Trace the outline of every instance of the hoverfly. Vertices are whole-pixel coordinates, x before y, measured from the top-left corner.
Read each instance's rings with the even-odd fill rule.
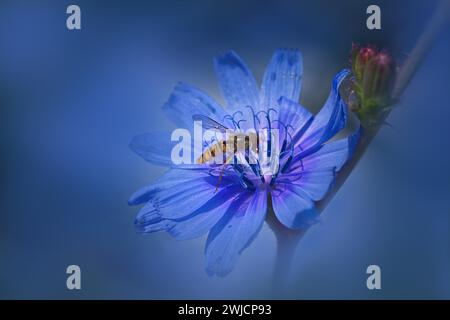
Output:
[[[257,154],[259,149],[258,148],[260,136],[255,132],[241,133],[237,133],[214,120],[206,116],[200,115],[193,115],[193,121],[202,121],[202,128],[206,130],[211,130],[220,132],[222,136],[226,136],[226,139],[221,139],[213,144],[207,149],[202,154],[196,161],[197,164],[201,164],[211,162],[218,154],[227,155],[227,147],[232,146],[232,151],[229,152],[223,164],[230,164],[234,155],[240,151],[248,150]]]
[[[202,150],[202,154],[196,159],[196,163],[199,164],[209,163],[213,162],[222,164],[222,168],[220,174],[217,186],[215,192],[216,192],[220,184],[225,166],[230,164],[235,161],[235,157],[242,151],[247,155],[253,152],[253,155],[257,155],[259,151],[259,144],[262,137],[256,132],[251,131],[247,133],[235,132],[207,116],[201,115],[193,115],[193,121],[201,121],[203,129],[216,131],[221,133],[222,137],[226,137],[223,139],[219,139],[211,144],[206,150]],[[222,156],[222,159],[216,158]]]

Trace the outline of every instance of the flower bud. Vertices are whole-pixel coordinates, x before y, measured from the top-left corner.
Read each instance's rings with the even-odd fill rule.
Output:
[[[359,102],[359,110],[354,110],[359,113],[360,117],[377,117],[381,111],[392,102],[391,96],[395,78],[396,67],[394,61],[388,52],[383,50],[379,50],[372,46],[367,46],[363,47],[353,44],[351,54],[351,59],[352,71],[354,76],[353,81],[353,89]],[[370,119],[371,121],[377,119]]]
[[[360,47],[356,44],[352,44],[351,60],[352,68],[353,73],[358,81],[361,81],[364,75],[365,67],[369,60],[376,55],[376,49],[370,46],[364,47]]]

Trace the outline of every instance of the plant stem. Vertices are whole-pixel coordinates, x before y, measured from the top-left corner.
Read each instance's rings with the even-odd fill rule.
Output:
[[[393,92],[393,98],[397,100],[401,96],[423,59],[430,50],[437,35],[447,21],[450,11],[450,1],[446,0],[441,0],[438,5],[429,23],[420,37],[411,53],[403,65],[398,72]],[[269,203],[270,210],[266,221],[275,234],[277,242],[277,254],[275,263],[272,287],[274,296],[278,297],[283,293],[286,288],[290,268],[297,245],[307,230],[294,230],[287,228],[280,223],[273,212],[271,203]],[[317,207],[321,213],[341,187],[362,157],[373,139],[379,131],[390,112],[390,109],[384,112],[378,125],[368,128],[363,128],[361,136],[353,156],[339,172],[336,177],[336,181],[333,187],[328,193],[325,198],[317,203]]]
[[[287,228],[280,223],[276,217],[272,207],[271,198],[269,197],[268,215],[266,220],[275,235],[277,244],[275,265],[274,267],[272,283],[272,294],[276,297],[280,297],[283,295],[285,287],[287,287],[287,280],[289,275],[290,269],[297,245],[306,230],[295,230]]]
[[[437,36],[442,28],[448,23],[450,12],[450,1],[446,0],[441,0],[437,6],[432,17],[423,32],[420,36],[413,50],[410,55],[406,60],[399,73],[394,87],[393,96],[395,99],[400,97],[422,61],[431,48]]]

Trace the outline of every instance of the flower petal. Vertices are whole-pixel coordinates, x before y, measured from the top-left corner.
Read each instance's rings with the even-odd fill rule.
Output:
[[[227,113],[223,108],[204,92],[192,86],[179,82],[166,103],[163,107],[163,110],[167,117],[176,125],[181,128],[192,129],[194,121],[193,122],[192,116],[198,114],[207,116],[220,123],[224,122],[224,119]]]
[[[172,220],[173,226],[168,230],[171,235],[178,240],[183,240],[192,239],[201,236],[209,231],[222,217],[228,209],[242,189],[240,186],[231,186],[217,193],[202,206],[186,217],[179,221]]]
[[[307,228],[314,224],[318,221],[318,214],[313,202],[303,190],[297,186],[289,184],[284,184],[278,183],[275,190],[271,192],[272,200],[272,205],[276,216],[282,224],[291,229],[300,229]]]
[[[200,156],[202,153],[210,147],[214,140],[202,141],[200,143],[196,143],[193,139],[195,139],[195,135],[187,131],[182,132],[181,136],[175,135],[174,137],[174,141],[172,141],[172,133],[160,131],[155,131],[138,135],[132,138],[129,146],[131,150],[148,162],[156,165],[170,167],[174,166],[187,168],[190,167],[192,168],[200,166],[196,163],[196,157]],[[188,163],[175,164],[172,158],[172,153],[173,151],[187,154],[188,156],[186,160],[183,154],[183,162],[185,159]],[[175,150],[175,146],[178,148]]]
[[[293,186],[298,187],[303,191],[308,198],[314,201],[322,200],[330,188],[335,179],[335,171],[333,166],[329,168],[323,168],[319,170],[304,170],[297,174],[293,173],[280,179],[280,183],[281,182],[291,183]]]
[[[265,190],[247,194],[245,194],[235,201],[219,222],[213,227],[208,236],[206,247],[206,270],[209,275],[225,276],[232,270],[240,254],[253,240],[259,232],[263,224],[267,210],[267,193]]]
[[[128,202],[131,205],[137,205],[146,202],[155,197],[156,194],[162,190],[169,190],[174,187],[178,185],[189,184],[189,182],[204,178],[210,178],[210,168],[203,166],[196,166],[196,168],[186,169],[179,169],[175,168],[168,170],[165,174],[160,177],[152,184],[148,186],[144,187],[140,189],[131,196]]]
[[[286,49],[278,49],[274,54],[265,72],[262,83],[261,92],[261,103],[264,107],[265,110],[272,108],[278,110],[278,100],[283,96],[293,101],[298,102],[300,94],[303,69],[303,64],[302,57],[299,51]]]
[[[327,143],[321,147],[318,151],[302,159],[304,168],[325,168],[334,167],[336,171],[339,171],[342,167],[349,159],[352,155],[355,147],[359,139],[360,133],[360,129],[347,138],[338,140],[331,142]]]
[[[223,55],[216,57],[214,61],[216,72],[221,90],[224,97],[227,102],[228,107],[231,113],[241,110],[244,111],[246,106],[257,108],[259,104],[259,94],[256,82],[252,74],[240,57],[233,51],[229,51]]]
[[[153,202],[148,202],[145,206],[141,208],[135,220],[135,225],[138,232],[145,233],[149,233],[161,231],[170,229],[174,224],[174,222],[160,217],[155,206]]]
[[[199,208],[186,216],[176,219],[169,219],[161,217],[161,211],[156,202],[150,201],[140,210],[135,220],[135,225],[139,232],[146,233],[161,231],[166,231],[178,240],[183,240],[192,239],[201,236],[206,233],[219,221],[238,195],[243,189],[239,186],[232,186],[224,189],[217,193],[203,205]]]
[[[280,176],[278,180],[282,183],[290,183],[301,188],[309,198],[315,201],[322,200],[329,190],[335,179],[335,173],[340,170],[352,155],[355,147],[360,135],[360,129],[347,138],[327,143],[321,146],[319,150],[303,158],[300,155],[296,156],[292,162],[289,172]]]
[[[171,166],[173,163],[171,159],[171,153],[173,146],[171,141],[171,137],[169,133],[161,132],[152,132],[135,136],[130,143],[129,148],[133,151],[140,156],[145,160],[153,164],[164,166]]]
[[[218,185],[219,177],[211,175],[208,170],[199,170],[171,169],[154,184],[146,189],[145,192],[140,194],[139,201],[145,198],[144,193],[147,197],[147,201],[151,201],[157,210],[159,217],[166,219],[180,219],[188,216],[205,204],[210,199],[217,193],[228,190],[229,186],[237,185],[236,176],[227,174],[225,171],[219,184]],[[226,199],[230,194],[222,194]],[[137,199],[130,199],[134,203]]]
[[[279,113],[278,119],[280,124],[286,126],[291,126],[294,131],[292,135],[292,143],[295,143],[296,140],[300,138],[307,129],[313,120],[313,115],[305,108],[296,102],[282,96],[278,101],[279,107],[280,108]]]
[[[207,202],[215,193],[215,183],[218,181],[216,177],[213,181],[212,177],[209,182],[207,179],[199,179],[193,180],[187,183],[177,185],[168,190],[161,190],[155,195],[160,215],[164,218],[171,219],[178,219],[189,215]],[[218,191],[227,187],[226,181],[222,181]]]
[[[351,157],[358,142],[361,135],[362,126],[347,138],[329,142],[323,145],[315,152],[303,157],[301,150],[292,162],[291,172],[295,172],[299,170],[321,170],[325,168],[334,168],[338,172]]]
[[[330,94],[325,104],[320,111],[315,117],[311,125],[300,140],[297,145],[300,145],[304,150],[319,146],[323,143],[327,141],[346,126],[347,116],[348,111],[345,103],[340,96],[339,89],[340,84],[349,73],[349,71],[345,69],[338,73],[334,78]]]

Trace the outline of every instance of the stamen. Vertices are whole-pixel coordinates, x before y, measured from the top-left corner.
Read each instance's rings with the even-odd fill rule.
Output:
[[[287,161],[286,162],[281,170],[282,173],[285,173],[288,169],[291,163],[294,156],[294,147],[292,143],[292,135],[291,137],[290,133],[287,133],[290,139],[290,154]]]
[[[279,112],[277,110],[273,108],[270,108],[266,111],[264,110],[257,112],[255,116],[258,118],[259,122],[261,122],[259,118],[259,114],[261,114],[261,113],[265,115],[267,120],[268,120],[269,123],[271,121],[270,116],[270,112],[273,111],[275,113]],[[274,119],[273,121],[275,121]]]
[[[289,124],[290,125],[286,125],[286,129],[291,129],[294,133],[295,131],[295,130],[293,126]]]
[[[241,185],[245,188],[251,190],[255,190],[255,187],[251,180],[247,178],[241,165],[234,164],[233,167],[238,174],[238,176],[240,180]]]
[[[258,117],[256,115],[254,110],[252,106],[248,105],[246,107],[250,109],[252,113],[253,122],[253,126],[255,130],[259,130],[257,129],[256,120],[257,120],[259,124],[260,122],[260,121]]]
[[[239,128],[239,126],[237,122],[235,121],[233,117],[229,115],[225,115],[223,118],[225,121],[225,119],[229,119],[232,123],[234,127],[235,130]]]
[[[236,115],[236,114],[240,114],[242,118],[243,114],[243,112],[239,110],[235,112],[234,112],[232,116],[234,119]]]
[[[260,159],[253,154],[250,154],[250,148],[246,148],[243,155],[240,159],[245,164],[238,164],[237,154],[233,154],[233,162],[229,168],[236,172],[240,182],[243,187],[250,190],[255,190],[255,180],[251,180],[247,175],[255,175],[255,177],[259,177],[262,183],[267,183],[267,178],[263,174],[264,169],[261,166]],[[289,129],[294,130],[292,126],[283,124],[272,116],[271,111],[274,114],[278,113],[277,109],[271,108],[267,110],[256,112],[252,106],[248,105],[245,107],[249,109],[253,118],[253,125],[255,130],[263,129],[267,130],[268,135],[267,140],[267,157],[272,159],[272,147],[273,141],[272,130],[273,126],[272,121],[277,121],[281,123],[285,130],[283,146],[283,151],[289,146],[289,142],[292,141],[292,136],[289,132]],[[244,115],[242,111],[238,110],[231,115],[227,115],[223,118],[229,119],[233,124],[236,130],[240,130],[241,123],[248,120],[240,118]],[[257,150],[259,149],[259,144],[261,137],[257,134],[256,136]],[[249,137],[245,136],[245,145],[249,147]],[[267,126],[264,128],[259,128],[263,122],[267,122]],[[280,170],[276,169],[277,172],[273,175],[272,184],[279,171]],[[256,164],[252,162],[256,159]],[[276,160],[280,160],[278,156]],[[247,172],[247,168],[251,168]],[[263,114],[264,120],[261,117]],[[291,149],[289,153],[293,152]],[[274,172],[275,168],[271,171]]]
[[[238,127],[240,130],[240,124],[241,122],[245,122],[248,120],[242,119],[238,121],[237,122]]]
[[[253,172],[256,176],[260,178],[263,183],[265,182],[264,177],[262,174],[260,165],[258,160],[257,159],[257,164],[254,164],[250,165],[251,168]]]
[[[268,128],[268,138],[267,143],[268,147],[267,152],[267,157],[271,157],[272,146],[272,142],[271,138],[272,138],[271,134],[272,124],[271,126],[270,112],[273,111],[274,113],[278,113],[278,111],[272,108],[270,108],[266,111],[259,111],[256,115],[258,116],[260,113],[265,114],[266,120],[267,118]]]
[[[236,115],[238,115],[239,114],[242,118],[243,116],[243,112],[238,110],[231,115],[225,115],[223,118],[223,120],[227,119],[231,121],[233,125],[235,130],[240,129],[240,123],[243,122],[248,121],[244,119],[243,119],[236,121]]]
[[[243,119],[236,121],[236,115],[239,114],[242,119],[243,115],[243,112],[239,110],[235,112],[232,115],[232,117],[235,124],[236,122],[237,129],[240,129],[240,122],[244,121],[244,122],[247,120]]]

